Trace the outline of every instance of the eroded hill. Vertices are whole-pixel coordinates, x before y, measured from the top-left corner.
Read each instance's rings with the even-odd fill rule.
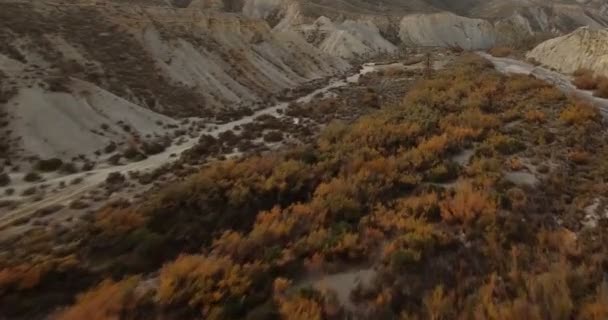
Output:
[[[68,160],[80,155],[90,156],[112,143],[145,140],[152,137],[173,136],[177,118],[196,116],[208,122],[233,119],[256,108],[256,104],[268,101],[290,89],[308,82],[346,71],[350,65],[340,59],[325,55],[304,41],[299,35],[289,32],[272,32],[265,22],[217,12],[211,14],[199,9],[172,9],[166,6],[127,6],[114,3],[94,5],[78,2],[73,4],[3,3],[0,15],[1,32],[0,69],[2,73],[3,110],[9,120],[2,129],[8,140],[4,144],[10,147],[10,153],[21,156],[56,157]]]

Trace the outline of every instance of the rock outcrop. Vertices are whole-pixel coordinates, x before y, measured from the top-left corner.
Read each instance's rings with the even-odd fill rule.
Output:
[[[588,27],[582,27],[567,35],[548,40],[539,45],[526,55],[529,58],[534,59],[544,65],[566,73],[571,73],[580,68],[586,68],[592,70],[598,74],[602,74],[608,76],[608,29],[600,29]]]

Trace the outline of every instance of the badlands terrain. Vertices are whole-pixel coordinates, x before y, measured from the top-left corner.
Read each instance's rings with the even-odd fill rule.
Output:
[[[608,319],[607,250],[603,247],[608,216],[608,130],[608,5],[602,1],[478,0],[176,0],[52,1],[0,0],[0,319]]]

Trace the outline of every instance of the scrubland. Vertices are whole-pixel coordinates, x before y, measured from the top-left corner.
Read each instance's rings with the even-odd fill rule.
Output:
[[[605,195],[608,190],[608,145],[601,115],[593,106],[565,95],[548,84],[524,75],[505,76],[495,71],[490,63],[472,55],[465,55],[446,69],[418,82],[401,100],[392,101],[352,122],[332,122],[313,142],[277,151],[207,164],[196,173],[153,192],[141,201],[110,203],[76,227],[54,234],[37,229],[3,245],[0,269],[0,311],[7,318],[33,318],[50,313],[57,319],[137,319],[158,317],[168,319],[341,319],[347,314],[363,319],[605,319],[608,315],[608,287],[604,280],[608,254],[605,247]],[[331,287],[310,285],[307,278],[320,277],[355,269],[374,270],[371,282],[359,284],[349,295],[349,303],[343,303]]]

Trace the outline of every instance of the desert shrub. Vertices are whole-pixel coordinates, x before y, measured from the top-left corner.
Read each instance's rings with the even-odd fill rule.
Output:
[[[34,182],[42,180],[42,176],[36,172],[28,172],[24,177],[24,181],[29,182]]]
[[[577,149],[576,149],[569,152],[568,153],[568,159],[574,163],[580,165],[588,163],[591,160],[592,156],[590,153],[583,150]]]
[[[280,131],[276,131],[274,130],[264,134],[263,138],[265,142],[272,143],[279,142],[283,140],[283,135]]]
[[[6,173],[0,173],[0,187],[3,187],[9,185],[11,181],[10,176]]]
[[[509,56],[513,53],[513,49],[509,47],[499,46],[498,47],[494,47],[488,50],[488,53],[495,57],[505,57]]]
[[[524,209],[527,203],[527,197],[525,192],[521,189],[515,187],[510,189],[509,189],[506,194],[509,201],[509,206],[514,210],[520,210]]]
[[[506,155],[510,155],[516,153],[525,149],[525,145],[518,140],[509,136],[500,134],[491,135],[487,140],[488,145],[493,149],[501,154]]]
[[[105,147],[104,148],[104,152],[107,154],[114,152],[117,148],[117,144],[115,142],[111,142]]]
[[[141,150],[147,155],[153,155],[161,153],[166,149],[166,145],[164,142],[160,141],[149,141],[151,142],[146,142],[142,143]]]
[[[600,113],[598,109],[592,105],[588,103],[579,101],[575,103],[571,104],[560,113],[560,120],[570,125],[582,126],[589,122],[594,121],[598,121],[601,117]]]
[[[598,77],[597,81],[598,81],[597,87],[595,92],[594,93],[595,96],[602,98],[608,99],[608,77]]]
[[[574,72],[574,78],[573,83],[578,89],[585,90],[596,90],[598,83],[597,79],[592,71],[587,69],[579,69]]]
[[[126,177],[122,174],[118,172],[113,172],[107,175],[106,180],[105,179],[106,184],[113,185],[121,184],[125,182],[126,181]]]
[[[540,123],[544,123],[546,120],[546,115],[543,111],[537,110],[530,110],[525,113],[524,117],[528,122],[540,124]]]
[[[593,320],[608,319],[608,285],[604,282],[598,286],[597,291],[594,297],[588,301],[584,303],[580,310],[577,318],[583,320]]]
[[[442,183],[450,181],[456,179],[458,176],[458,165],[452,162],[444,163],[434,167],[428,171],[426,179],[431,182],[438,183]]]
[[[477,189],[470,183],[464,181],[457,186],[452,195],[449,196],[440,203],[441,213],[441,217],[447,222],[457,222],[467,224],[473,222],[479,218],[492,218],[496,215],[497,206],[496,201],[489,195],[487,190]]]
[[[117,282],[110,280],[105,280],[95,287],[85,293],[78,296],[75,304],[58,313],[54,319],[63,320],[78,320],[85,319],[96,320],[119,319],[134,311],[137,306],[138,298],[136,292],[137,286],[140,281],[139,277],[133,277]]]
[[[556,268],[557,269],[532,277],[527,284],[531,300],[540,307],[544,319],[554,319],[563,320],[570,319],[574,309],[574,304],[571,295],[566,272]]]
[[[145,219],[142,215],[131,208],[116,208],[109,206],[101,209],[95,216],[95,227],[108,234],[125,234],[138,228],[144,225]]]
[[[35,169],[40,171],[47,172],[51,172],[56,171],[61,168],[62,164],[63,166],[63,162],[61,159],[53,158],[52,159],[40,160],[39,160],[35,166]]]
[[[252,273],[261,270],[261,265],[239,265],[227,258],[218,258],[199,255],[184,255],[179,257],[173,262],[164,266],[160,271],[157,295],[158,300],[161,304],[170,306],[185,305],[199,310],[203,316],[218,312],[217,307],[223,302],[232,298],[242,298],[252,289]]]
[[[122,156],[127,159],[129,160],[136,161],[140,160],[145,157],[137,148],[133,146],[129,146],[128,148],[123,151]]]
[[[60,172],[68,174],[73,174],[78,172],[78,169],[74,163],[70,162],[67,162],[63,164],[59,169]]]

